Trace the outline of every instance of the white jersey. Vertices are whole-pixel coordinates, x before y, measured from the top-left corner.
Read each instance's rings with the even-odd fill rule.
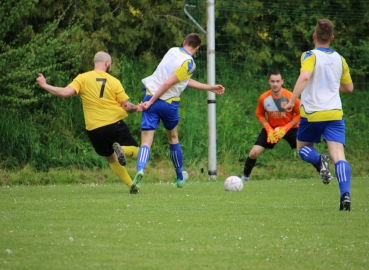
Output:
[[[343,63],[341,57],[337,52],[327,53],[315,49],[310,52],[315,54],[316,63],[312,74],[307,85],[301,95],[301,106],[303,106],[305,112],[308,114],[316,112],[336,110],[342,110],[342,105],[339,92],[340,82],[343,72]]]
[[[165,55],[155,71],[152,75],[143,79],[142,82],[148,91],[153,95],[154,95],[161,85],[170,77],[174,74],[176,74],[180,82],[174,85],[167,90],[160,98],[162,100],[167,100],[173,98],[178,98],[185,89],[191,76],[193,75],[196,69],[195,63],[192,57],[184,48],[178,47],[174,47],[169,50]]]

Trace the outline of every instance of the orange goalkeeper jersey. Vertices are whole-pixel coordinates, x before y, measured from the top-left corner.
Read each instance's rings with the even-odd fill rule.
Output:
[[[266,120],[270,124],[272,128],[280,127],[285,125],[293,120],[298,124],[292,127],[297,129],[300,118],[300,113],[299,109],[300,105],[300,100],[296,99],[292,112],[286,112],[283,107],[287,104],[289,100],[293,93],[282,87],[282,93],[277,97],[273,97],[271,89],[265,92],[260,96],[258,101],[258,105],[256,109],[256,116],[261,123]]]

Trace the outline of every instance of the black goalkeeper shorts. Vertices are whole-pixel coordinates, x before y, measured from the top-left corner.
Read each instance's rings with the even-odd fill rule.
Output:
[[[265,129],[263,127],[254,145],[258,145],[268,149],[273,149],[278,142],[274,144],[270,143],[267,142],[267,133]],[[291,128],[282,139],[286,140],[289,144],[292,150],[296,148],[296,142],[297,128]]]

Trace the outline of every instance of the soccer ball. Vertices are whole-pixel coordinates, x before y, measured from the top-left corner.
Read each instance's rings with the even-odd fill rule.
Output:
[[[243,182],[239,177],[235,176],[229,176],[224,182],[224,189],[227,191],[242,191],[243,187]]]

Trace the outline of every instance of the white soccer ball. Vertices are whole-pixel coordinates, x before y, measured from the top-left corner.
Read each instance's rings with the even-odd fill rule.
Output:
[[[227,191],[242,191],[243,187],[243,182],[240,177],[234,176],[229,176],[224,182],[224,189]]]

